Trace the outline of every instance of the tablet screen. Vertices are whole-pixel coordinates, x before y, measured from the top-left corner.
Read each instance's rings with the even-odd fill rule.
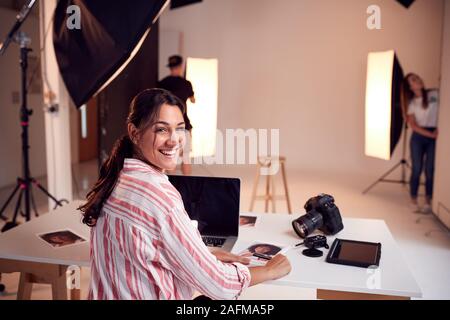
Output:
[[[376,263],[378,248],[376,244],[372,245],[367,243],[363,243],[351,242],[342,241],[341,244],[338,257],[339,260],[355,261],[363,263],[372,264]]]

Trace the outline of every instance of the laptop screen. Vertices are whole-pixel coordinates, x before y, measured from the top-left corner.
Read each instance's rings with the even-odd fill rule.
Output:
[[[185,209],[191,219],[198,221],[198,228],[201,235],[218,236],[237,236],[239,227],[240,180],[236,178],[201,177],[189,176],[174,176],[169,176],[169,180],[182,196]]]

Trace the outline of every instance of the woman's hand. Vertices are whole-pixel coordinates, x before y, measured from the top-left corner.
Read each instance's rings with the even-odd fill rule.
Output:
[[[263,266],[250,267],[249,269],[251,274],[251,279],[250,286],[270,280],[275,280],[280,278],[288,274],[291,270],[291,266],[289,261],[285,255],[281,254],[277,254]]]
[[[291,265],[287,257],[282,254],[277,254],[270,260],[266,263],[265,267],[266,267],[269,274],[271,280],[274,280],[282,277],[290,273],[291,269]]]
[[[215,255],[218,260],[225,263],[231,263],[236,262],[241,263],[247,265],[250,263],[250,259],[248,258],[233,254],[229,252],[220,249],[216,249],[210,252],[214,255]]]

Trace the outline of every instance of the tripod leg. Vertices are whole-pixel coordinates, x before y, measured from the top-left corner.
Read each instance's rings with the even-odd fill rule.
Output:
[[[18,182],[15,188],[6,201],[0,211],[0,216],[1,218],[4,211],[7,207],[14,196],[18,190],[20,186],[20,185]]]
[[[401,165],[401,162],[397,164],[376,181],[363,191],[363,194],[365,194],[374,187],[374,186],[380,182],[387,176],[392,172],[399,166]]]
[[[38,213],[34,197],[33,191],[30,185],[30,192],[31,204],[36,217],[40,216],[39,215],[39,213]]]
[[[68,202],[68,201],[64,199],[60,200],[58,200],[52,195],[41,185],[33,178],[31,180],[41,191],[55,202],[55,208],[58,206],[63,206],[63,202],[69,203]]]
[[[19,193],[19,194],[16,205],[13,218],[12,221],[15,225],[16,223],[18,214],[21,206],[22,198],[24,190],[25,189],[21,189]]]

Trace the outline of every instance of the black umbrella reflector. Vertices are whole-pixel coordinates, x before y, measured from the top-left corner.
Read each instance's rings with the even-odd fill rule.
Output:
[[[59,0],[55,11],[53,43],[57,62],[63,79],[68,91],[77,107],[81,106],[85,103],[117,74],[131,59],[144,39],[150,28],[165,7],[167,0],[135,0],[131,1],[119,0]],[[66,22],[70,16],[67,12],[67,8],[73,4],[80,8],[80,29],[68,29]]]
[[[172,9],[178,8],[181,7],[192,4],[200,2],[202,2],[202,0],[171,0],[170,7]]]
[[[404,6],[404,7],[408,8],[412,5],[415,0],[397,0],[397,2],[398,2]]]

